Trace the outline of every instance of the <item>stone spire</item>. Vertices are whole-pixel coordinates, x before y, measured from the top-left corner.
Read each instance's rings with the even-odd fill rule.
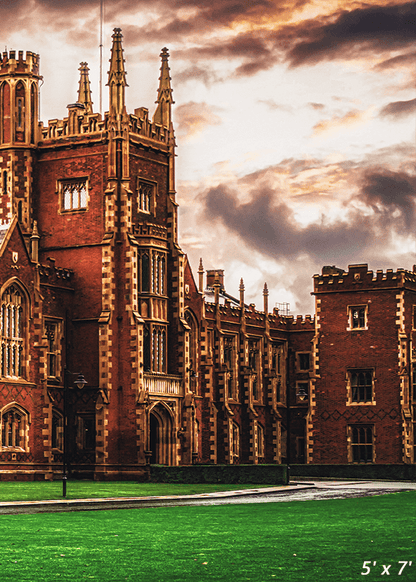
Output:
[[[268,299],[269,293],[267,283],[264,283],[263,293],[264,307],[264,313],[268,314]]]
[[[244,303],[245,299],[244,294],[245,296],[245,288],[243,278],[241,278],[239,287],[240,297],[240,306],[243,310],[244,306]]]
[[[85,110],[86,115],[93,113],[90,83],[89,76],[89,70],[88,66],[86,62],[82,62],[79,69],[80,73],[79,87],[78,94],[78,103],[84,104]]]
[[[160,56],[162,60],[161,69],[160,68],[161,74],[159,78],[160,84],[159,82],[158,97],[156,103],[158,104],[154,115],[153,122],[157,124],[161,125],[170,129],[172,117],[171,112],[171,107],[174,102],[172,96],[170,69],[168,63],[169,54],[167,48],[163,48]]]
[[[199,283],[198,289],[201,294],[204,290],[204,286],[203,282],[204,278],[204,269],[203,265],[202,258],[200,258],[199,269],[198,267]]]
[[[126,73],[124,68],[124,64],[121,29],[115,27],[114,32],[112,37],[113,41],[111,52],[110,67],[108,81],[108,85],[110,88],[110,97],[109,110],[110,114],[121,115],[125,109],[125,87],[127,86],[126,77]]]

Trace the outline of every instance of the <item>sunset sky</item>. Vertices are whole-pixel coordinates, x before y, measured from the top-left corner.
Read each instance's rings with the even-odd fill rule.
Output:
[[[104,85],[107,81],[112,29],[121,27],[128,84],[127,109],[131,113],[138,107],[147,107],[153,116],[158,84],[161,48],[168,47],[175,103],[174,118],[177,141],[177,199],[180,205],[180,243],[196,273],[200,256],[206,269],[224,269],[226,291],[237,297],[240,278],[244,279],[247,301],[262,306],[262,288],[266,281],[270,290],[269,306],[288,301],[292,314],[313,313],[312,276],[328,264],[346,269],[349,264],[367,262],[371,269],[402,268],[411,269],[416,261],[416,151],[416,2],[329,0],[200,0],[106,0],[104,9]],[[66,117],[66,105],[77,100],[79,62],[89,63],[95,112],[99,110],[99,0],[12,0],[0,2],[0,25],[3,48],[39,52],[44,83],[41,90],[41,119],[46,123],[48,119]],[[105,85],[102,100],[106,111],[108,98]]]

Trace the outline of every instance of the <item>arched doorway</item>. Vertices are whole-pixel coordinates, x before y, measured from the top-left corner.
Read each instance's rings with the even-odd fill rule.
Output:
[[[158,404],[150,410],[149,427],[149,449],[152,451],[150,460],[151,464],[159,464],[172,465],[174,456],[173,454],[172,421],[171,415],[164,405]]]

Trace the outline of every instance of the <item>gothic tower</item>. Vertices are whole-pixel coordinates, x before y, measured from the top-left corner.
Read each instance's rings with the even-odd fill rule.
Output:
[[[38,117],[39,73],[39,56],[31,52],[27,52],[25,60],[23,51],[19,51],[16,59],[16,51],[4,52],[0,65],[0,168],[1,176],[0,187],[1,191],[0,212],[0,221],[9,222],[15,214],[24,232],[29,232],[31,228],[32,216],[32,182],[33,154],[38,141]]]

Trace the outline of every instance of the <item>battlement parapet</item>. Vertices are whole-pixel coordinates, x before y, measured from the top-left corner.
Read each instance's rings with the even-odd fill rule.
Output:
[[[309,314],[305,316],[299,315],[295,316],[297,317],[291,316],[287,316],[283,318],[286,320],[288,331],[295,330],[310,331],[314,331],[315,327],[315,318]]]
[[[153,122],[149,118],[147,108],[140,108],[135,110],[135,114],[129,116],[130,121],[129,126],[131,134],[143,137],[163,143],[167,146],[169,144],[170,132],[167,128]]]
[[[39,265],[39,272],[41,283],[45,283],[53,285],[68,286],[72,286],[73,271],[65,268],[57,267],[53,263],[48,265],[42,264]]]
[[[40,78],[39,69],[40,58],[38,54],[28,51],[26,53],[26,60],[24,57],[24,51],[18,51],[16,59],[16,50],[11,50],[9,51],[3,51],[0,63],[0,76],[15,74],[36,76],[36,77]]]
[[[407,271],[404,269],[398,269],[395,271],[392,269],[373,271],[368,269],[368,264],[358,264],[356,265],[349,265],[347,271],[333,267],[323,267],[321,275],[314,275],[314,289],[313,294],[326,293],[344,291],[351,291],[372,290],[395,287],[400,288],[405,286],[411,288],[416,288],[416,271]]]
[[[41,141],[55,140],[69,137],[70,136],[83,136],[87,134],[100,133],[106,130],[107,125],[106,120],[102,119],[100,114],[98,113],[87,115],[83,115],[79,107],[76,114],[72,114],[62,120],[54,119],[48,121],[48,125],[44,127],[42,122],[39,123],[41,136]]]
[[[69,112],[69,116],[62,119],[57,119],[49,120],[45,127],[41,121],[40,125],[41,140],[45,141],[50,140],[57,140],[75,136],[84,136],[88,134],[101,133],[106,132],[109,128],[109,117],[107,112],[104,118],[98,113],[86,114],[84,110],[84,106],[80,103],[75,103],[68,106]],[[164,127],[154,123],[148,119],[148,111],[141,107],[140,111],[142,118],[135,115],[129,115],[129,127],[130,137],[134,140],[135,136],[140,137],[144,137],[151,140],[160,142],[167,146],[169,143],[170,132]]]

